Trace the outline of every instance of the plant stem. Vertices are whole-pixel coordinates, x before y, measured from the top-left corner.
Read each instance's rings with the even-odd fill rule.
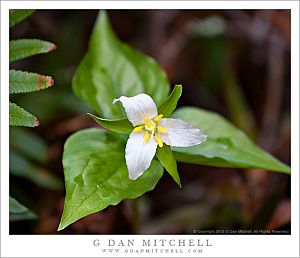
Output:
[[[132,225],[132,233],[135,234],[139,234],[140,230],[140,222],[139,205],[139,198],[137,198],[132,200],[131,209],[132,207],[132,222],[131,227]]]

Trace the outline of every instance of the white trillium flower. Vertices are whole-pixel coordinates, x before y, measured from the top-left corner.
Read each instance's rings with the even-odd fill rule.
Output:
[[[200,144],[206,140],[207,136],[202,133],[199,129],[179,119],[163,118],[162,114],[158,114],[157,108],[152,98],[146,94],[139,94],[133,97],[122,96],[118,99],[114,99],[113,104],[119,101],[121,102],[127,115],[128,120],[132,123],[135,128],[131,133],[127,142],[125,152],[125,157],[130,179],[134,180],[143,174],[144,171],[148,169],[155,155],[157,146],[162,147],[164,143],[171,146],[180,147],[187,147]]]

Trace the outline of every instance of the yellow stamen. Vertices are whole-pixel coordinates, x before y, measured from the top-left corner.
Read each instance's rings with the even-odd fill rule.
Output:
[[[147,118],[144,118],[144,122],[146,123],[151,121]]]
[[[148,131],[146,131],[144,135],[144,141],[147,142],[149,141],[150,135]]]
[[[158,143],[159,147],[163,147],[163,142],[159,134],[155,134],[155,136],[154,136],[157,143]]]
[[[163,127],[159,126],[157,126],[157,131],[160,133],[167,133],[167,132]]]
[[[134,128],[134,132],[142,132],[144,128],[144,126],[138,126]]]
[[[155,123],[156,122],[157,122],[163,118],[163,115],[161,114],[157,116],[153,119]]]

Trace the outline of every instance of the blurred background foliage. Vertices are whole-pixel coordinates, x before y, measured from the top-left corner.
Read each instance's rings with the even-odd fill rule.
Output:
[[[119,38],[139,50],[155,58],[167,73],[172,86],[179,82],[185,88],[178,106],[196,106],[220,113],[246,132],[260,146],[284,162],[290,165],[290,10],[281,10],[116,10],[108,12],[113,28]],[[79,129],[98,126],[85,114],[92,111],[72,93],[71,84],[72,77],[88,46],[89,38],[98,10],[77,11],[71,10],[39,10],[10,31],[10,39],[21,38],[38,38],[51,41],[59,48],[54,52],[29,58],[12,63],[9,69],[20,69],[53,76],[55,85],[45,91],[12,96],[11,99],[39,118],[40,126],[36,128],[10,128],[10,195],[19,200],[11,199],[10,234],[56,234],[64,202],[63,171],[61,162],[64,143],[68,136]],[[165,174],[154,190],[141,197],[141,234],[190,234],[199,229],[279,229],[290,230],[290,176],[261,170],[220,168],[178,163],[183,188],[180,188]],[[58,234],[83,234],[87,233],[112,234],[131,234],[131,215],[130,203],[125,200],[119,206],[111,206],[103,211],[85,217]]]

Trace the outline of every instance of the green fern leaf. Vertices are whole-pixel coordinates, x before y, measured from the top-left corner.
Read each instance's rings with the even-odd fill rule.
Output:
[[[31,56],[49,52],[54,50],[57,48],[54,44],[49,42],[36,39],[17,39],[19,40],[14,40],[10,41],[9,46],[9,58],[10,62],[25,58]]]
[[[21,126],[34,127],[39,125],[39,120],[34,116],[27,111],[15,104],[10,102],[9,105],[9,125],[12,126]]]
[[[51,87],[54,83],[53,79],[49,76],[42,75],[34,73],[31,73],[23,71],[10,70],[9,75],[9,92],[10,94],[17,93],[25,93],[42,90]]]
[[[35,10],[10,10],[9,13],[9,26],[10,28],[14,26],[32,14]]]

